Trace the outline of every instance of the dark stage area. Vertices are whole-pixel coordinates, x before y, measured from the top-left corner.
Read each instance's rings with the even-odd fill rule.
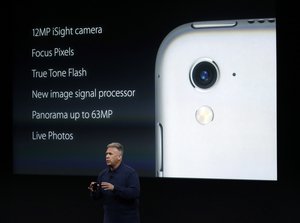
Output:
[[[163,222],[189,222],[193,223],[204,222],[210,223],[225,222],[242,222],[246,223],[255,222],[295,222],[299,209],[298,198],[298,189],[293,182],[266,182],[218,180],[171,179],[141,178],[140,214],[142,223]],[[13,176],[11,191],[4,195],[10,199],[11,203],[10,218],[8,222],[29,222],[34,223],[42,222],[46,223],[55,222],[72,222],[76,223],[93,222],[102,222],[102,207],[100,202],[91,200],[87,188],[89,183],[94,177],[43,176],[22,176]]]

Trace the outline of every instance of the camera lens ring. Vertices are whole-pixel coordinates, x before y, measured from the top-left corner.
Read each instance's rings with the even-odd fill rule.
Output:
[[[201,58],[195,62],[190,71],[190,79],[191,83],[195,88],[200,89],[208,89],[212,87],[216,83],[219,78],[219,69],[216,63],[212,60],[208,58]]]

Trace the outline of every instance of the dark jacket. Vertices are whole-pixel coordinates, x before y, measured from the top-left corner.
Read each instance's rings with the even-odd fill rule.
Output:
[[[91,192],[91,196],[95,199],[102,199],[103,203],[104,213],[104,223],[140,223],[139,210],[139,206],[140,184],[138,175],[136,171],[128,165],[122,163],[116,170],[112,171],[108,168],[107,168],[100,172],[97,181],[100,185],[102,181],[103,182],[108,182],[114,185],[114,191],[99,189],[95,192]]]

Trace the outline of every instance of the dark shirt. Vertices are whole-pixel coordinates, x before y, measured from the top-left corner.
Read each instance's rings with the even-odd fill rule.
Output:
[[[140,223],[139,212],[139,205],[140,185],[139,178],[137,173],[134,169],[127,165],[122,163],[115,171],[111,171],[109,167],[100,172],[97,181],[100,185],[102,181],[103,182],[108,182],[114,185],[114,191],[99,189],[95,192],[91,192],[91,196],[95,199],[102,199],[103,203],[104,213],[104,223]]]

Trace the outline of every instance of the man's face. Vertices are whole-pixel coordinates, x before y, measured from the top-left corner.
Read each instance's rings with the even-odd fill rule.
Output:
[[[106,154],[106,164],[109,166],[114,167],[118,166],[118,165],[121,161],[122,158],[121,153],[116,147],[109,147],[108,149],[107,147]]]

